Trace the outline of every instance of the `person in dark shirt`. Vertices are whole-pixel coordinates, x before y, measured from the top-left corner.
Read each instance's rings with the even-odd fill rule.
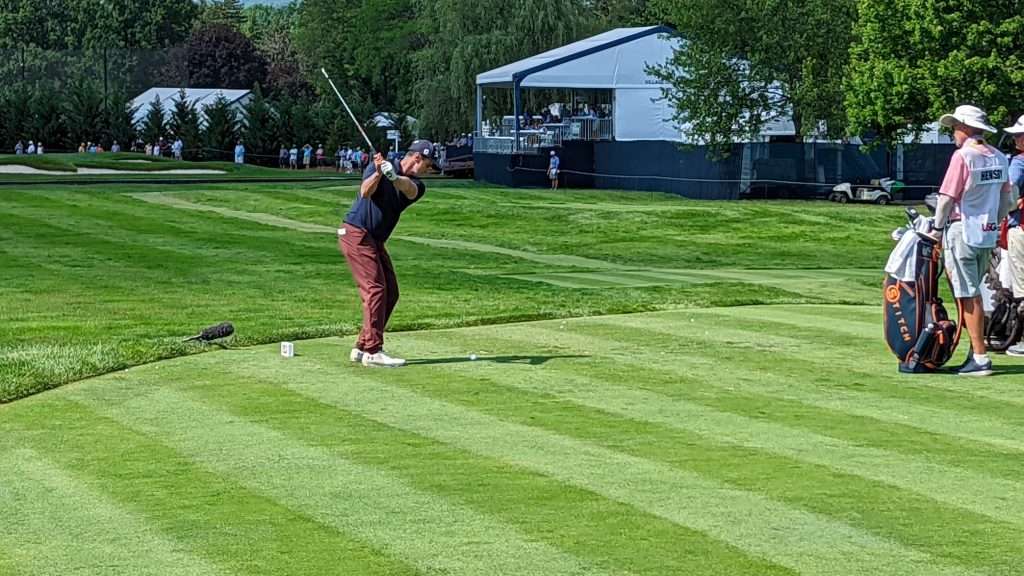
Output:
[[[435,158],[435,146],[427,140],[417,140],[397,165],[392,165],[378,152],[364,172],[359,195],[338,231],[340,249],[348,264],[359,290],[363,308],[363,326],[349,360],[368,366],[399,367],[405,364],[404,360],[388,356],[383,350],[384,330],[399,298],[398,283],[385,244],[395,228],[403,211],[421,198],[425,192],[425,184],[417,177],[429,169]]]

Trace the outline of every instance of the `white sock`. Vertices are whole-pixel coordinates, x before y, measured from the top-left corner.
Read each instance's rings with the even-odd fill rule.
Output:
[[[987,354],[979,354],[974,353],[973,356],[974,361],[979,364],[983,365],[989,361]]]

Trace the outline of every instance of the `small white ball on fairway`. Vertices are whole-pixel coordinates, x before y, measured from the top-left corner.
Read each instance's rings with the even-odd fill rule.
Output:
[[[477,360],[477,355],[475,354],[470,354],[469,357],[470,360],[473,361]]]

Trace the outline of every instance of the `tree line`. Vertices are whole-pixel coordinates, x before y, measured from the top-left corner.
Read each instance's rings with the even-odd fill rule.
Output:
[[[17,139],[42,138],[52,147],[76,147],[81,140],[114,139],[139,131],[155,136],[152,123],[133,124],[130,100],[152,86],[259,89],[255,103],[220,133],[245,137],[252,152],[273,154],[282,140],[358,143],[358,136],[318,72],[326,66],[360,119],[381,111],[418,118],[420,134],[438,139],[473,130],[474,78],[483,71],[616,27],[659,24],[673,26],[684,41],[669,62],[650,71],[669,85],[663,96],[676,108],[675,121],[714,147],[755,135],[770,121],[792,118],[799,138],[863,136],[887,144],[918,134],[940,114],[961,103],[974,103],[988,110],[994,122],[1006,122],[1020,113],[1015,92],[1024,86],[1018,51],[1024,43],[1024,15],[1017,0],[497,0],[301,0],[285,6],[242,6],[238,0],[0,0],[0,141],[6,149]],[[170,115],[165,130],[193,128]],[[202,125],[196,139],[210,141]]]

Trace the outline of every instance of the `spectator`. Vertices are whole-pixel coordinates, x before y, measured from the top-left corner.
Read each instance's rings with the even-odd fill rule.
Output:
[[[303,146],[303,167],[308,170],[310,167],[313,151],[312,147],[308,143]]]
[[[1004,253],[1008,260],[1011,279],[1011,286],[1014,298],[1018,300],[1024,299],[1024,223],[1024,165],[1024,116],[1021,116],[1013,126],[1004,130],[1012,136],[1018,154],[1011,159],[1008,172],[1010,183],[1015,186],[1016,193],[1015,204],[1008,216],[1007,249]],[[1024,340],[1010,347],[1005,353],[1010,356],[1024,357]]]
[[[102,144],[97,144],[95,149],[96,151],[96,153],[103,153],[104,151],[104,147],[103,149]]]
[[[297,145],[293,145],[289,152],[289,169],[298,169],[298,150]]]
[[[174,159],[179,161],[183,159],[183,152],[184,144],[180,137],[176,137],[175,141],[172,144],[172,152]]]
[[[280,147],[278,159],[279,159],[279,168],[284,169],[288,167],[289,152],[285,145],[282,143]]]
[[[29,155],[34,155],[36,152],[36,147],[33,141],[29,140],[28,145],[26,153]]]
[[[554,150],[550,151],[550,158],[548,172],[548,176],[551,183],[551,190],[558,190],[558,183],[560,159]]]
[[[344,156],[344,152],[343,148],[339,145],[336,151],[335,156],[335,166],[336,172],[341,172],[342,166]]]
[[[154,157],[160,157],[162,154],[163,142],[162,137],[158,142],[154,144],[151,150]]]
[[[82,154],[86,153],[87,149],[85,143],[80,143],[80,145],[78,149],[78,154]]]
[[[117,153],[121,152],[121,148],[118,142],[114,141],[112,145],[111,152],[113,153]]]
[[[150,143],[146,143],[144,150],[145,155],[147,156],[151,156],[153,151],[153,147]]]
[[[316,166],[318,169],[323,167],[324,165],[325,152],[322,144],[318,144],[315,154],[316,162]]]
[[[23,142],[19,140],[16,144],[15,147],[15,154],[18,155],[22,155],[24,152],[24,146]]]
[[[43,155],[44,153],[43,143],[38,141],[37,145],[37,149],[36,151],[37,155]]]
[[[237,166],[245,163],[245,149],[244,145],[240,139],[236,144],[234,151],[234,162]]]

